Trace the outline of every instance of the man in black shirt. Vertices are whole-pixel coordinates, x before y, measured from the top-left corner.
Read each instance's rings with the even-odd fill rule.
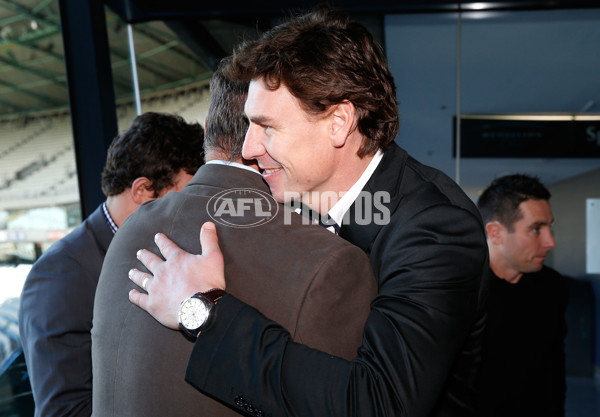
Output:
[[[560,274],[543,264],[548,252],[556,246],[551,227],[554,220],[549,200],[551,193],[535,178],[524,175],[510,175],[495,180],[481,195],[478,204],[486,229],[490,254],[491,288],[488,303],[488,317],[483,349],[483,361],[479,389],[478,416],[564,416],[565,382],[564,342],[566,327],[564,318],[567,300],[566,281]]]

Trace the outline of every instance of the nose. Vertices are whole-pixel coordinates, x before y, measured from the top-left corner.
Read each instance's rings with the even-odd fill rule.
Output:
[[[545,234],[543,243],[546,248],[552,249],[556,247],[556,242],[551,229],[549,228],[548,228],[546,233]]]
[[[242,150],[242,154],[243,158],[249,160],[256,159],[264,154],[265,150],[264,146],[263,146],[260,133],[261,129],[259,126],[256,126],[251,123],[246,133],[246,134]]]

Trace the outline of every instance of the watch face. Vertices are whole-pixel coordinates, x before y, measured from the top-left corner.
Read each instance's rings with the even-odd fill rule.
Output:
[[[182,305],[180,311],[180,323],[186,328],[190,330],[196,330],[203,326],[207,321],[210,309],[206,302],[199,298],[193,297],[186,300]]]

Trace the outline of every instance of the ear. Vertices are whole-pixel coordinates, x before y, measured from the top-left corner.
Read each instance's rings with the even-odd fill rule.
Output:
[[[355,127],[355,107],[351,102],[347,100],[336,105],[330,115],[330,120],[331,122],[329,127],[333,145],[336,147],[343,147],[348,137]]]
[[[497,221],[493,221],[485,224],[486,233],[488,237],[488,240],[497,245],[502,243],[506,229],[502,224]]]
[[[152,187],[152,182],[146,177],[137,177],[133,182],[131,188],[131,192],[132,198],[135,203],[139,205],[149,200],[156,199],[154,191]]]

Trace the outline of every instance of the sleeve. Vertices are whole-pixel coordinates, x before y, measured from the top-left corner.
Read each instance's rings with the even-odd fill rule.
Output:
[[[188,364],[186,379],[198,389],[238,410],[254,415],[319,417],[332,416],[406,416],[415,417],[431,415],[475,320],[482,272],[486,266],[487,250],[480,221],[471,214],[452,206],[441,205],[426,208],[410,216],[392,218],[392,223],[382,228],[371,250],[370,260],[380,285],[365,327],[362,344],[355,359],[348,361],[293,342],[286,330],[228,294],[218,306],[215,326],[198,338]]]
[[[21,298],[19,318],[20,333],[30,380],[36,406],[36,416],[91,416],[92,382],[91,353],[91,321],[95,287],[89,283],[97,282],[97,277],[83,267],[63,248],[49,252],[34,265],[25,283]]]
[[[370,305],[377,292],[377,284],[366,255],[361,249],[346,243],[338,249],[331,251],[319,266],[303,296],[303,301],[298,312],[295,328],[290,330],[295,341],[343,358],[352,359],[357,356],[357,351],[361,344],[364,326],[370,310]]]

